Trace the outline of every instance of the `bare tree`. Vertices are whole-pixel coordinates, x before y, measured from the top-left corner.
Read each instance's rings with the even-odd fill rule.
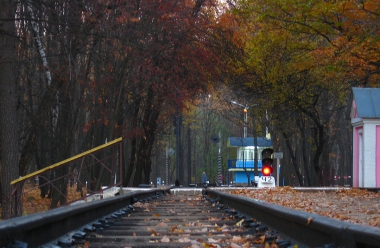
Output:
[[[0,114],[1,112],[0,125],[1,153],[2,171],[1,181],[2,205],[3,209],[2,216],[4,218],[11,217],[10,212],[9,197],[12,191],[11,181],[18,178],[19,174],[18,159],[19,161],[18,138],[18,109],[17,76],[17,55],[16,51],[18,43],[16,37],[15,21],[16,9],[16,1],[3,1],[0,7],[0,93]],[[11,205],[12,208],[20,206]]]

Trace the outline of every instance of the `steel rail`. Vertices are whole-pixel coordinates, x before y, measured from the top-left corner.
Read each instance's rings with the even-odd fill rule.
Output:
[[[90,222],[115,212],[123,208],[140,200],[163,194],[170,191],[170,187],[159,189],[154,189],[124,194],[105,199],[68,206],[50,210],[46,212],[29,215],[6,220],[0,222],[0,247],[8,247],[9,244],[16,241],[28,244],[28,247],[36,247],[56,239],[65,234],[81,227]]]
[[[223,204],[234,208],[238,211],[253,217],[271,227],[295,240],[312,247],[359,247],[368,248],[380,246],[380,228],[350,223],[330,218],[316,214],[304,212],[253,199],[221,192],[216,190],[206,189],[203,193],[209,197]]]

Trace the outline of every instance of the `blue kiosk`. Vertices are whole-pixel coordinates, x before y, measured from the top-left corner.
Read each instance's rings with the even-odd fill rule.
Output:
[[[258,170],[259,174],[255,179],[254,172],[255,141],[253,137],[229,137],[228,140],[227,147],[237,147],[237,159],[228,159],[228,169],[229,181],[227,182],[233,181],[237,184],[245,185],[248,184],[248,175],[251,181],[255,180],[257,183],[258,179],[258,176],[261,176],[262,161],[261,154],[264,149],[268,148],[272,148],[272,144],[271,140],[265,138],[259,137],[257,138]]]

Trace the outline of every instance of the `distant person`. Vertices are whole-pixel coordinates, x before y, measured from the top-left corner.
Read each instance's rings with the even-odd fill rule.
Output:
[[[206,184],[207,182],[207,176],[204,170],[203,173],[201,177],[202,184]]]

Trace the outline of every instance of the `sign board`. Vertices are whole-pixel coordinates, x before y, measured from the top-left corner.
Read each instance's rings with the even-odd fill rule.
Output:
[[[257,186],[258,188],[269,187],[275,187],[275,178],[272,176],[262,176],[260,177],[259,178],[258,184]]]
[[[172,156],[175,152],[172,148],[169,148],[167,151],[168,156]]]
[[[273,154],[273,158],[278,159],[282,159],[283,157],[283,152],[274,152]]]

